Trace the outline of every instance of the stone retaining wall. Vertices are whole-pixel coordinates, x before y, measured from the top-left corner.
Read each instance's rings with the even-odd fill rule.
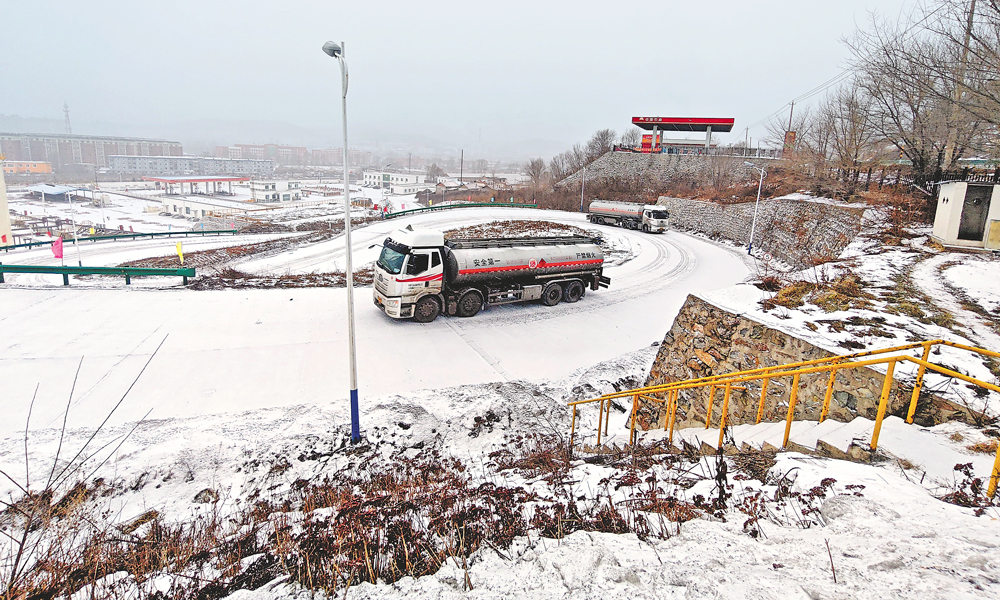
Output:
[[[803,200],[765,200],[760,202],[754,239],[755,247],[770,254],[786,264],[801,269],[837,257],[860,231],[863,209]],[[710,157],[691,155],[609,152],[586,167],[587,181],[612,180],[634,183],[644,188],[662,186],[680,180],[700,178],[710,166],[709,160],[726,160],[726,157]],[[755,203],[722,204],[717,202],[661,197],[657,203],[667,206],[671,214],[671,227],[699,232],[716,239],[725,239],[741,245],[748,244]],[[559,182],[556,187],[579,187],[585,174],[580,171]]]
[[[784,263],[799,269],[810,267],[838,256],[860,231],[863,208],[852,208],[809,201],[765,199],[760,201],[754,235],[755,248],[768,253]],[[708,201],[660,197],[657,203],[668,207],[671,226],[679,229],[697,231],[715,239],[721,238],[743,245],[748,244],[754,213],[755,203],[724,204]]]
[[[586,177],[589,182],[601,179],[642,182],[649,184],[664,184],[681,177],[693,178],[703,171],[706,160],[705,156],[669,154],[645,154],[622,152],[608,152],[586,167]],[[580,187],[584,176],[581,170],[558,182],[555,187]]]
[[[645,385],[649,386],[761,367],[773,366],[828,357],[834,354],[788,334],[720,308],[700,298],[689,295],[661,346]],[[875,418],[885,376],[867,367],[838,371],[828,418],[848,422],[859,416],[871,419]],[[825,373],[801,376],[795,416],[795,420],[819,420],[829,376]],[[682,391],[679,395],[676,427],[705,426],[709,388]],[[968,420],[965,409],[928,394],[922,394],[914,422],[927,425],[953,420]],[[755,422],[762,382],[747,382],[745,391],[733,391],[730,401],[729,424],[736,425]],[[779,421],[786,417],[791,388],[791,377],[771,380],[764,408],[764,421]],[[638,426],[646,429],[664,426],[665,411],[661,403],[647,402],[640,407]],[[888,413],[905,417],[912,389],[895,382],[891,389]],[[717,427],[721,418],[722,390],[716,392],[711,422]]]

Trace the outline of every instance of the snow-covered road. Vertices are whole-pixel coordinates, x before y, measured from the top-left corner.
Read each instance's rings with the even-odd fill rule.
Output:
[[[115,416],[115,422],[138,419],[152,409],[151,419],[189,416],[341,400],[348,396],[345,289],[191,291],[175,289],[38,286],[43,281],[29,280],[0,290],[0,401],[4,414],[0,436],[23,430],[31,399],[38,385],[31,427],[57,426],[79,368],[69,421],[71,427],[96,426],[121,397],[157,347],[163,345]],[[591,292],[578,304],[547,307],[532,303],[492,308],[472,319],[441,318],[427,325],[389,319],[372,305],[370,287],[355,290],[359,385],[363,404],[386,394],[516,379],[553,379],[661,340],[686,296],[741,281],[749,272],[738,254],[700,239],[675,232],[653,235],[608,228],[637,251],[634,259],[605,271],[613,280],[610,289]],[[471,209],[384,222],[354,231],[355,265],[375,259],[373,246],[394,229],[410,224],[444,229],[499,219],[543,219],[590,227],[579,214],[532,210]],[[291,272],[330,270],[344,256],[341,238],[263,260],[248,270]],[[83,246],[84,264],[113,262],[169,253],[176,239]],[[184,240],[185,248],[191,250],[263,240],[264,235]],[[44,256],[43,250],[21,255],[26,259]]]

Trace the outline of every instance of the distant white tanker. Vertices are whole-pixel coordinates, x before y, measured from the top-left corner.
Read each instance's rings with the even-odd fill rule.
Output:
[[[475,316],[484,306],[538,300],[548,306],[581,300],[588,286],[595,291],[610,284],[610,278],[603,276],[603,251],[591,238],[568,237],[469,239],[445,240],[442,232],[408,228],[397,231],[384,241],[383,248],[374,270],[373,301],[387,315],[394,318],[411,318],[419,322],[431,322],[441,313],[463,317]]]
[[[588,219],[591,223],[615,225],[626,228],[640,230],[647,232],[662,232],[668,230],[669,213],[663,206],[611,201],[595,201],[590,204]]]

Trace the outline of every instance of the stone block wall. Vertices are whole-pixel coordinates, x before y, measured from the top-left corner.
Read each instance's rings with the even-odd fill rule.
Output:
[[[836,258],[860,231],[863,209],[840,206],[808,201],[767,199],[760,201],[754,238],[756,248],[769,253],[786,264],[798,268],[813,267],[817,260]],[[716,239],[720,238],[744,245],[748,244],[756,203],[722,204],[716,202],[664,197],[659,197],[658,204],[668,207],[672,227],[700,232]]]
[[[681,177],[693,178],[703,171],[707,160],[705,156],[669,154],[645,154],[622,152],[608,152],[586,167],[586,179],[591,182],[601,179],[638,182],[649,184],[664,184]],[[558,182],[555,187],[579,187],[583,182],[584,172],[581,170]]]
[[[761,367],[774,366],[829,357],[834,354],[791,335],[720,308],[700,298],[689,295],[661,345],[645,385],[649,386]],[[865,367],[838,371],[828,418],[848,423],[858,416],[875,419],[885,375]],[[819,420],[829,376],[827,372],[801,376],[794,420]],[[679,395],[676,427],[705,426],[709,388],[682,391]],[[761,381],[747,382],[745,391],[734,390],[730,398],[729,423],[735,425],[755,422],[761,391]],[[965,420],[964,409],[928,395],[921,399],[915,419],[919,424],[930,424],[955,419]],[[764,421],[779,421],[786,417],[790,397],[792,378],[771,379],[764,408]],[[647,402],[640,407],[637,426],[647,429],[664,426],[666,411],[661,403]],[[895,382],[892,386],[887,414],[905,416],[912,389]],[[712,425],[718,427],[721,416],[723,394],[721,389],[716,392],[712,413]]]

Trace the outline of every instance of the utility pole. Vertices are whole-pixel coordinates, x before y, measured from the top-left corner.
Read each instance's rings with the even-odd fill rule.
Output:
[[[581,198],[580,213],[584,212],[584,195],[586,180],[586,164],[583,167],[583,177],[581,189]]]
[[[786,132],[790,132],[792,129],[792,123],[794,108],[794,101],[792,101],[791,104],[788,127],[787,126]]]
[[[974,19],[976,0],[971,0],[970,6],[967,18],[962,54],[957,73],[955,78],[956,82],[954,95],[949,122],[949,130],[943,157],[943,165],[946,169],[953,161],[954,153],[957,142],[958,131],[957,120],[959,115],[960,105],[963,93],[965,75],[968,64],[969,49]]]
[[[460,163],[460,184],[461,186],[462,182],[464,171],[464,149],[461,150]]]
[[[76,220],[75,222],[76,210],[75,205],[73,205],[73,191],[67,192],[69,197],[72,213],[72,223],[74,244],[76,247],[78,258],[78,266],[82,267],[82,259],[80,253],[80,245],[78,241]]]

